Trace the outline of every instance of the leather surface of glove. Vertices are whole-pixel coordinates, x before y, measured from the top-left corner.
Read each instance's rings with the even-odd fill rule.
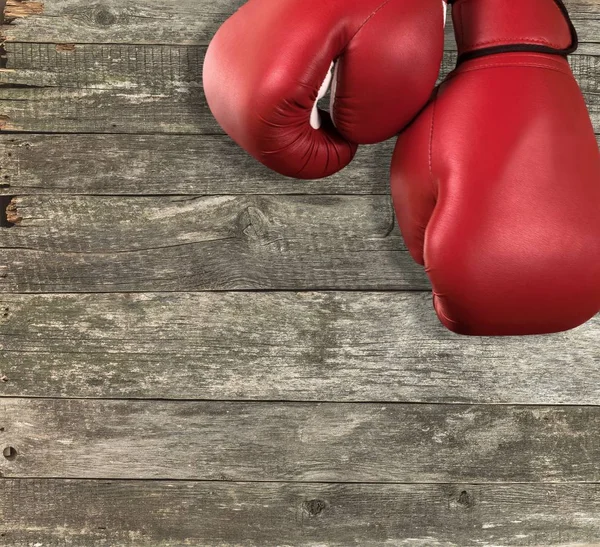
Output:
[[[383,141],[399,133],[415,116],[431,96],[439,71],[443,52],[445,4],[439,0],[250,0],[220,27],[208,49],[203,70],[204,91],[211,111],[224,130],[242,147],[262,163],[281,174],[298,178],[321,178],[337,172],[351,161],[359,144],[368,144]],[[316,109],[316,103],[327,89],[331,81],[332,115]]]
[[[414,259],[425,266],[433,287],[435,308],[442,323],[454,332],[471,335],[516,335],[550,333],[574,328],[590,319],[600,310],[600,154],[584,99],[565,56],[577,46],[576,34],[561,3],[554,0],[457,0],[453,6],[453,17],[459,51],[459,66],[438,89],[434,99],[399,139],[392,163],[392,193],[399,223],[407,245]]]

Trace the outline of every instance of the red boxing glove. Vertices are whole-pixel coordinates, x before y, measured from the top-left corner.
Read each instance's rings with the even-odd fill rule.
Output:
[[[435,308],[442,323],[456,333],[475,335],[519,335],[557,332],[577,327],[600,311],[600,155],[585,103],[565,56],[577,47],[577,35],[560,0],[455,0],[452,10],[459,51],[459,66],[439,88],[433,101],[399,139],[392,163],[392,192],[401,230],[413,258],[425,266],[433,286]]]
[[[410,122],[431,96],[439,70],[443,52],[445,4],[439,0],[249,0],[217,32],[207,51],[203,73],[204,90],[210,109],[221,126],[237,143],[265,165],[282,174],[299,178],[321,178],[339,171],[352,160],[358,144],[378,143],[395,135]],[[316,103],[325,93],[331,81],[332,117],[316,108]]]

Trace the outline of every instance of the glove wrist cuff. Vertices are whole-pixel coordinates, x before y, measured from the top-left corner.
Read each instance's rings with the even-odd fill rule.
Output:
[[[482,56],[500,53],[522,51],[566,55],[576,50],[578,43],[577,34],[562,0],[448,0],[452,5],[452,15],[459,54],[459,62]]]

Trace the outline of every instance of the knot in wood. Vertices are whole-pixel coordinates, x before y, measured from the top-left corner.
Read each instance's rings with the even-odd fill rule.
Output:
[[[475,500],[474,495],[470,492],[466,490],[457,490],[451,497],[450,502],[450,506],[458,510],[472,509],[475,505]]]
[[[466,507],[471,507],[474,505],[474,501],[472,496],[468,491],[464,490],[459,494],[458,501],[458,503],[463,506]]]
[[[278,227],[259,207],[253,206],[249,206],[244,209],[239,218],[239,225],[242,232],[247,239],[260,246],[267,246],[277,242],[283,241],[283,238]]]
[[[117,17],[112,12],[105,8],[100,8],[95,14],[94,19],[97,24],[101,26],[105,27],[113,25],[117,21]]]
[[[326,509],[327,505],[325,501],[320,499],[314,499],[308,500],[303,502],[303,507],[304,511],[312,517],[318,516]]]

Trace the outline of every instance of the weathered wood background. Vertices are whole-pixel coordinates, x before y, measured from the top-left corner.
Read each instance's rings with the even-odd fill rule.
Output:
[[[388,167],[392,143],[362,149],[351,167],[326,181],[294,182],[271,173],[242,152],[220,131],[206,107],[201,87],[201,62],[212,34],[243,0],[5,0],[0,63],[0,486],[0,544],[13,546],[180,545],[329,546],[370,545],[600,545],[600,317],[571,333],[523,339],[462,338],[443,330],[433,315],[426,277],[408,256],[397,229],[388,194]],[[600,3],[596,0],[568,1],[582,44],[570,61],[585,95],[594,125],[600,134]],[[453,66],[455,50],[449,28],[444,73]]]

